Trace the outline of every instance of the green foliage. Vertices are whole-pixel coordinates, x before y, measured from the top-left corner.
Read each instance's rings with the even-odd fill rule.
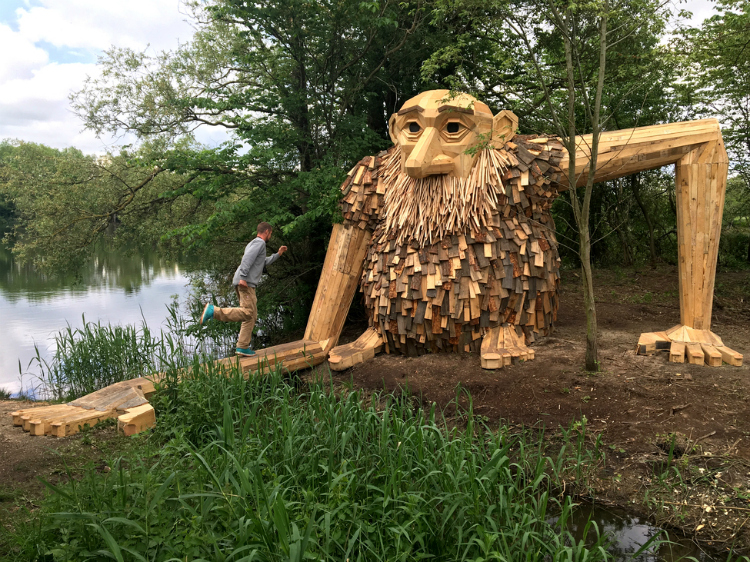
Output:
[[[270,221],[276,228],[276,245],[287,244],[290,252],[269,271],[269,282],[260,288],[262,318],[286,331],[304,324],[316,285],[332,223],[339,220],[338,188],[350,167],[364,156],[376,153],[390,143],[386,134],[387,118],[399,103],[421,89],[416,78],[421,63],[433,45],[448,40],[445,32],[425,23],[426,9],[422,2],[367,2],[352,0],[318,3],[278,0],[256,4],[219,0],[190,3],[198,32],[174,52],[151,54],[113,48],[100,59],[101,76],[89,79],[71,101],[87,127],[99,133],[132,133],[160,148],[139,156],[139,161],[170,172],[173,186],[160,190],[151,207],[135,209],[134,214],[147,217],[173,201],[189,201],[200,211],[182,221],[161,216],[159,236],[198,251],[202,259],[196,267],[227,283],[259,221]],[[231,139],[219,147],[200,147],[187,140],[197,126],[217,127],[231,133]]]
[[[70,401],[120,381],[146,376],[158,371],[157,351],[163,340],[153,337],[144,320],[139,330],[136,326],[116,326],[87,322],[84,316],[82,328],[73,329],[69,326],[55,336],[55,353],[50,361],[43,359],[36,345],[36,356],[32,361],[38,365],[41,396],[55,400]]]
[[[38,392],[44,398],[61,401],[70,401],[123,380],[149,376],[172,368],[176,365],[192,361],[197,357],[213,359],[230,355],[234,350],[236,330],[229,331],[226,324],[210,323],[209,327],[201,329],[197,324],[197,319],[203,310],[194,309],[191,319],[181,317],[176,300],[168,308],[166,331],[154,334],[143,319],[140,326],[130,325],[125,326],[87,322],[84,316],[82,329],[67,327],[55,336],[55,352],[50,361],[44,359],[36,345],[36,357],[31,361],[37,365],[39,383]]]
[[[200,215],[200,208],[187,197],[166,199],[160,196],[161,191],[172,190],[183,181],[179,176],[165,173],[164,169],[143,160],[152,152],[148,146],[135,153],[124,150],[119,154],[100,157],[88,156],[75,149],[56,150],[43,145],[21,142],[4,142],[0,154],[0,202],[6,201],[6,209],[12,209],[13,229],[8,232],[5,239],[19,260],[32,262],[37,266],[53,271],[74,271],[83,260],[91,256],[98,245],[104,242],[119,250],[125,248],[152,247],[164,232],[164,227],[178,224],[187,217],[192,221]],[[162,250],[169,251],[169,245],[163,245]]]
[[[47,484],[52,490],[37,528],[25,537],[26,559],[45,554],[54,560],[110,558],[148,560],[190,559],[223,560],[408,560],[430,558],[437,560],[604,560],[608,556],[593,524],[584,540],[574,541],[567,527],[573,505],[570,499],[559,500],[551,491],[565,473],[567,478],[590,461],[577,445],[585,441],[585,427],[569,431],[572,441],[556,458],[545,458],[541,443],[528,434],[511,435],[505,427],[493,433],[469,412],[465,412],[466,429],[446,429],[435,410],[415,409],[407,397],[376,397],[364,405],[356,392],[339,397],[321,382],[305,386],[273,372],[245,379],[238,370],[196,364],[179,383],[160,392],[156,431],[139,454],[113,462],[111,473],[88,472],[83,479],[64,485]]]

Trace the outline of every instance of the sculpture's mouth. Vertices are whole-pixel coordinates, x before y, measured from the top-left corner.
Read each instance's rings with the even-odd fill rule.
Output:
[[[448,174],[452,171],[453,159],[443,155],[436,157],[429,166],[422,166],[410,173],[407,160],[407,170],[403,173],[400,168],[401,150],[396,148],[389,156],[383,166],[384,172],[381,181],[386,183],[383,212],[384,228],[400,244],[414,240],[421,246],[433,243],[450,234],[463,233],[467,230],[477,231],[490,224],[491,217],[498,207],[498,197],[506,194],[500,177],[506,167],[492,149],[481,152],[467,178],[457,178]],[[500,173],[487,173],[496,169]],[[430,170],[430,175],[420,175]]]

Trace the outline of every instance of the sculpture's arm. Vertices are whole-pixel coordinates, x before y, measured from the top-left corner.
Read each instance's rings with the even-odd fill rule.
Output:
[[[714,283],[728,166],[728,160],[718,122],[714,119],[701,120],[608,132],[601,134],[595,177],[595,182],[603,181],[672,164],[676,166],[676,194],[681,324],[696,329],[710,329]],[[591,135],[585,135],[576,138],[576,170],[577,186],[585,185],[589,170]]]
[[[596,183],[671,164],[679,164],[686,156],[692,162],[704,164],[722,164],[727,165],[728,161],[722,138],[718,121],[714,119],[692,121],[636,128],[602,133],[600,137],[595,179]],[[588,174],[592,135],[576,136],[576,183],[578,187],[585,185]],[[561,166],[566,173],[564,160]],[[560,182],[564,185],[567,179]]]
[[[372,234],[369,230],[342,224],[335,224],[333,229],[321,275],[305,333],[304,339],[320,342],[327,353],[337,343],[362,273],[366,251]]]
[[[708,344],[718,342],[714,335],[694,333],[710,330],[715,275],[728,169],[728,159],[717,119],[692,121],[602,133],[600,139],[598,156],[594,180],[600,182],[667,165],[675,165],[676,191],[679,289],[681,326],[667,332],[671,341]],[[576,137],[576,186],[585,185],[589,172],[591,135]],[[741,356],[729,350],[730,354],[724,360],[733,364],[741,363]],[[696,353],[696,362],[704,362],[699,349]],[[680,330],[682,326],[689,328],[681,340]],[[565,159],[560,166],[565,170]]]

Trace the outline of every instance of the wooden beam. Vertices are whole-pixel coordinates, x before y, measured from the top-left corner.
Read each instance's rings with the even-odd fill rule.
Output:
[[[681,342],[673,341],[670,348],[669,359],[670,362],[680,363],[684,363],[685,359],[685,344]]]
[[[326,352],[335,346],[342,330],[350,306],[357,288],[364,265],[365,254],[370,241],[371,234],[365,229],[337,224],[333,228],[323,268],[308,322],[304,338],[309,341],[328,341]]]
[[[600,182],[675,163],[692,151],[714,142],[720,142],[721,136],[718,120],[714,119],[700,120],[605,132],[600,137],[595,181]],[[591,134],[576,137],[576,186],[585,185],[587,179],[592,138]],[[728,161],[725,152],[718,151],[709,155],[715,163]],[[567,184],[567,177],[562,180],[563,187]],[[565,160],[561,165],[565,171]]]

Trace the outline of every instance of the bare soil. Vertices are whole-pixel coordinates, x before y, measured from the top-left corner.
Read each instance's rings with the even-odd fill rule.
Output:
[[[13,400],[0,402],[0,559],[4,559],[2,554],[10,549],[10,545],[6,545],[3,531],[13,532],[16,527],[27,523],[47,491],[42,479],[54,485],[75,478],[79,478],[85,470],[109,471],[107,460],[135,445],[134,440],[118,435],[114,425],[105,423],[73,436],[59,439],[51,436],[41,436],[33,437],[12,424],[10,413],[16,410],[41,405],[45,403]]]
[[[599,436],[607,456],[586,486],[587,494],[601,502],[623,506],[660,524],[676,527],[715,547],[726,548],[733,545],[742,553],[750,553],[750,272],[718,273],[712,329],[727,345],[745,355],[745,366],[716,368],[667,362],[666,354],[636,356],[634,349],[640,333],[667,329],[679,322],[676,267],[662,266],[658,269],[596,271],[600,373],[587,373],[584,369],[585,320],[579,281],[574,272],[565,272],[561,293],[561,304],[554,334],[534,345],[537,359],[495,371],[482,370],[477,354],[450,355],[442,354],[411,358],[382,354],[370,361],[334,376],[337,382],[367,391],[407,391],[424,404],[436,403],[449,418],[456,413],[456,400],[464,409],[469,403],[463,388],[471,394],[474,412],[489,423],[544,427],[551,442],[560,436],[560,430],[585,417],[591,443]],[[22,402],[0,402],[0,514],[0,525],[12,527],[15,513],[25,507],[33,510],[44,490],[38,476],[55,482],[67,478],[66,462],[74,472],[89,467],[107,471],[105,460],[112,452],[132,446],[127,438],[117,436],[113,427],[97,428],[70,438],[32,437],[13,426],[7,413],[25,406]],[[366,326],[356,323],[348,325],[340,343],[355,339]]]
[[[338,381],[368,391],[407,391],[424,405],[436,403],[449,418],[469,403],[463,389],[470,391],[474,413],[484,417],[492,428],[500,423],[545,427],[550,440],[560,435],[556,430],[586,418],[591,441],[600,436],[607,456],[587,489],[594,499],[626,507],[661,524],[676,527],[713,546],[739,545],[741,552],[750,552],[750,272],[726,272],[718,274],[712,328],[728,346],[746,355],[743,367],[714,367],[669,363],[665,352],[650,356],[636,356],[635,349],[640,332],[662,331],[680,323],[676,267],[662,266],[658,269],[597,271],[596,275],[600,373],[584,371],[585,323],[580,284],[575,273],[565,272],[558,319],[553,335],[534,345],[536,359],[496,371],[481,370],[479,354],[437,354],[411,358],[384,354],[335,376]],[[347,328],[348,338],[355,339],[361,326]]]

